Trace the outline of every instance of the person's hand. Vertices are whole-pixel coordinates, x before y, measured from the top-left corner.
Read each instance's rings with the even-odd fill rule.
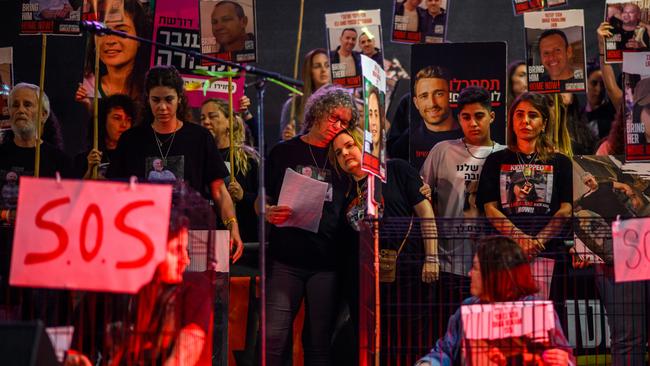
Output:
[[[230,235],[231,233],[230,250],[232,261],[233,264],[240,259],[243,253],[244,246],[240,236],[239,235],[239,231],[233,231],[231,225]]]
[[[89,110],[91,106],[91,102],[86,89],[83,85],[82,83],[79,83],[77,91],[75,93],[75,101],[84,104],[87,109]]]
[[[606,21],[601,23],[597,29],[597,33],[599,41],[603,41],[605,38],[609,38],[613,36],[613,33],[610,31],[614,28]]]
[[[284,223],[292,214],[292,209],[287,206],[278,206],[272,205],[267,207],[266,215],[266,221],[272,224],[277,225]]]
[[[88,165],[88,169],[92,169],[93,167],[98,165],[101,163],[102,157],[102,152],[96,149],[92,149],[88,155],[87,158]]]
[[[569,250],[572,260],[572,264],[573,268],[578,269],[583,269],[587,268],[592,265],[589,259],[583,259],[581,255],[576,251],[575,247],[571,247]]]
[[[432,191],[430,185],[426,184],[428,183],[423,182],[423,185],[420,187],[419,192],[423,195],[430,201],[432,196],[431,197]]]
[[[643,48],[643,46],[640,42],[633,38],[630,38],[626,43],[625,47],[629,49],[634,49]]]
[[[251,104],[250,98],[249,98],[245,95],[243,95],[240,99],[239,101],[240,105],[240,112],[245,114],[248,110]]]
[[[565,351],[560,349],[554,348],[556,349],[550,349],[543,352],[542,357],[544,365],[551,366],[564,366],[568,365],[569,361],[569,354]]]
[[[422,270],[422,281],[425,283],[431,283],[438,280],[439,278],[439,263],[429,262],[425,261]]]
[[[293,122],[289,122],[285,127],[282,132],[282,139],[286,141],[292,138],[296,135],[295,127],[295,123]]]
[[[235,180],[231,181],[233,182],[230,182],[227,188],[229,193],[231,197],[234,202],[238,202],[242,200],[244,192],[240,184]]]
[[[514,238],[524,253],[526,255],[530,258],[534,257],[538,255],[540,251],[539,241],[531,236],[525,234],[521,234]]]
[[[71,352],[67,354],[65,359],[64,366],[92,366],[92,364],[88,358],[84,355],[80,353],[75,352]]]

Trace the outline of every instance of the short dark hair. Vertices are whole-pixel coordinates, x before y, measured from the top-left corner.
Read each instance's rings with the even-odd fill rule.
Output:
[[[478,86],[473,85],[465,88],[460,92],[457,104],[458,104],[458,110],[461,111],[466,105],[475,103],[479,103],[483,107],[489,111],[492,111],[491,100],[491,96],[489,92],[485,88]]]
[[[357,33],[356,29],[352,28],[344,28],[341,33],[341,35],[343,35],[345,31],[351,31],[355,33],[356,35]]]
[[[220,1],[216,4],[215,5],[213,9],[219,6],[226,4],[231,4],[235,8],[235,12],[239,18],[243,18],[245,17],[245,13],[243,7],[238,3],[234,1],[228,0],[224,0]]]
[[[566,35],[563,31],[556,29],[548,29],[541,33],[538,39],[538,50],[541,43],[542,39],[554,35],[559,35],[563,39],[565,46],[565,48],[568,48],[569,44],[568,39]]]
[[[418,71],[415,78],[414,86],[414,93],[415,91],[415,87],[420,79],[435,78],[444,79],[448,84],[451,78],[449,71],[445,68],[441,66],[435,65],[430,65]]]
[[[123,94],[113,94],[113,95],[99,99],[98,122],[98,141],[100,150],[105,150],[106,127],[108,115],[113,108],[121,108],[132,121],[132,125],[136,123],[136,109],[134,101],[127,95]],[[91,127],[88,132],[88,139],[91,144],[93,132]]]

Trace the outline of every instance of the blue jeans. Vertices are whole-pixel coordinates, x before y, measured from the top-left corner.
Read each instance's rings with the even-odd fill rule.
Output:
[[[282,366],[290,362],[291,358],[290,348],[293,331],[293,322],[303,299],[305,303],[305,321],[302,334],[303,346],[305,357],[305,365],[331,365],[331,354],[330,347],[333,334],[338,302],[337,276],[335,271],[321,271],[309,270],[295,267],[271,260],[269,266],[267,281],[267,302],[266,306],[267,316],[266,332],[267,344],[266,358],[268,366]]]
[[[647,308],[650,303],[648,299],[648,281],[642,281],[615,283],[613,271],[613,267],[600,264],[595,267],[596,274],[595,279],[597,288],[606,313],[610,329],[611,341],[612,365],[616,366],[623,365],[628,366],[645,365],[645,357],[647,337]]]

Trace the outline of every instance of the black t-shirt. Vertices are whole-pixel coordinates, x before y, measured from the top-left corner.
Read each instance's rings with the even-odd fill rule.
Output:
[[[107,178],[128,178],[135,175],[140,181],[161,182],[171,182],[183,180],[196,190],[202,193],[206,198],[210,198],[210,183],[217,179],[223,179],[229,174],[217,149],[213,138],[207,129],[194,123],[186,122],[175,134],[156,134],[163,146],[158,146],[152,125],[144,125],[131,128],[122,134],[113,158],[107,172]]]
[[[426,127],[420,117],[419,119],[410,132],[409,163],[419,171],[420,170],[430,151],[438,142],[457,139],[463,137],[463,131],[459,128],[448,131],[437,132],[431,131]],[[404,144],[399,140],[398,145]]]
[[[613,222],[619,214],[623,218],[629,218],[634,216],[630,211],[620,200],[617,196],[617,193],[614,191],[613,182],[604,182],[598,184],[597,190],[592,192],[589,194],[585,194],[578,200],[577,205],[583,209],[593,211],[599,215],[609,223]]]
[[[25,148],[17,146],[13,140],[9,140],[0,146],[0,187],[1,193],[0,208],[7,209],[16,209],[18,190],[18,178],[21,176],[34,176],[35,148]],[[57,171],[63,177],[72,177],[72,165],[70,159],[60,150],[48,143],[42,142],[40,149],[40,177],[54,177]]]
[[[561,203],[572,203],[572,161],[564,155],[555,153],[546,161],[535,159],[529,163],[525,155],[521,154],[521,160],[511,149],[507,149],[493,153],[487,157],[481,175],[477,195],[477,205],[482,211],[486,202],[497,202],[498,209],[502,212],[520,229],[528,235],[535,235],[549,222],[551,217],[558,211]],[[531,216],[536,218],[531,221]]]
[[[298,228],[270,225],[269,242],[269,251],[272,258],[289,265],[302,268],[320,270],[332,270],[336,267],[338,250],[338,236],[341,232],[341,216],[345,201],[345,192],[348,185],[348,180],[337,172],[327,159],[328,148],[321,148],[307,144],[297,135],[292,139],[277,144],[271,151],[268,158],[267,181],[267,194],[269,198],[269,204],[275,205],[278,199],[286,169],[290,168],[297,172],[329,184],[318,231],[315,233]]]
[[[236,213],[241,237],[244,242],[256,242],[258,239],[258,218],[254,208],[254,204],[258,191],[258,163],[250,156],[247,161],[249,168],[246,175],[243,175],[241,171],[236,170],[235,179],[241,186],[244,192],[242,200],[235,203],[236,209]],[[222,149],[218,149],[219,153],[226,165],[229,165],[229,147]],[[230,184],[230,175],[224,179],[226,185]]]
[[[391,159],[387,161],[387,182],[382,184],[382,197],[381,210],[383,219],[398,218],[408,218],[415,214],[413,207],[427,198],[419,192],[423,182],[418,172],[405,161],[400,159]],[[357,189],[353,187],[348,193],[347,207],[345,212],[347,221],[350,226],[356,230],[359,231],[365,217],[367,197],[366,179],[359,182],[361,194],[361,198],[357,193]],[[382,248],[386,248],[397,249],[401,241],[388,240],[382,242]],[[421,252],[421,246],[410,245],[403,248],[408,252],[407,248]]]

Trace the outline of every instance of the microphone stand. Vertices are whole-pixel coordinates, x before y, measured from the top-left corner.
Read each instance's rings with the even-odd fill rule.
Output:
[[[302,87],[304,82],[274,72],[248,65],[243,65],[233,62],[224,60],[180,47],[163,44],[152,40],[109,28],[100,22],[92,21],[81,21],[81,27],[88,32],[100,35],[113,35],[118,37],[131,39],[158,47],[184,53],[196,59],[203,59],[237,69],[242,69],[249,73],[257,75],[258,79],[255,83],[258,98],[257,117],[258,127],[258,150],[260,157],[258,179],[259,216],[261,220],[258,225],[259,256],[260,278],[260,336],[261,340],[260,355],[260,365],[266,366],[266,311],[265,307],[266,301],[266,229],[265,225],[266,203],[265,178],[265,160],[264,121],[264,100],[266,83],[267,79],[274,79],[290,85]]]

